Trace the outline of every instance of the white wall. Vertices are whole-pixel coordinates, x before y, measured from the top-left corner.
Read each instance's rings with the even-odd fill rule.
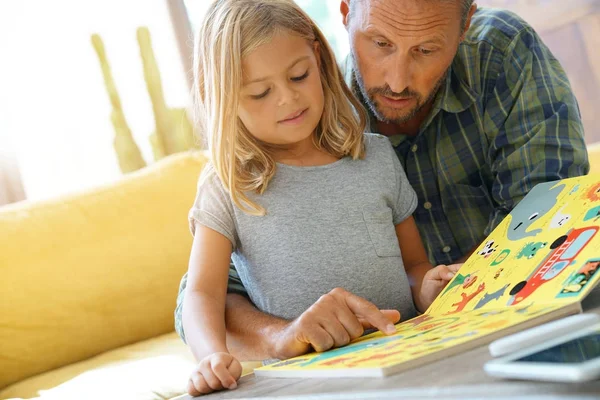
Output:
[[[166,101],[172,107],[186,107],[188,100],[188,92],[165,0],[0,0],[0,134],[4,139],[0,143],[10,143],[17,157],[25,191],[29,199],[40,199],[83,189],[112,181],[121,175],[112,146],[113,130],[110,120],[110,105],[96,54],[89,39],[92,33],[99,33],[102,37],[127,120],[147,162],[153,162],[148,137],[154,128],[154,120],[144,80],[136,35],[137,26],[148,26],[151,34],[153,46],[161,74]]]

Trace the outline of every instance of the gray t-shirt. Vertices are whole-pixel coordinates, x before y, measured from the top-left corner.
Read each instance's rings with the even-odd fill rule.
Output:
[[[195,203],[189,214],[192,234],[195,222],[221,233],[231,241],[234,251],[232,259],[252,302],[262,311],[289,320],[298,317],[322,296],[334,288],[341,287],[372,302],[381,309],[398,309],[405,320],[416,315],[409,284],[404,268],[394,226],[409,217],[417,207],[417,198],[388,139],[380,135],[365,134],[366,156],[364,160],[352,160],[349,156],[326,166],[301,167],[278,164],[275,175],[262,195],[250,194],[250,198],[266,209],[266,216],[253,216],[245,213],[235,206],[216,175],[212,173],[199,186]]]

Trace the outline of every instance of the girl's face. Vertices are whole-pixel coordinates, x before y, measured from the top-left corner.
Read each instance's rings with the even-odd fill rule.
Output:
[[[304,38],[288,33],[280,33],[275,35],[272,41],[259,47],[248,55],[243,61],[243,84],[240,100],[239,117],[245,126],[252,135],[263,142],[292,148],[296,145],[310,141],[323,113],[324,98],[319,69],[319,49],[317,41],[312,46]]]

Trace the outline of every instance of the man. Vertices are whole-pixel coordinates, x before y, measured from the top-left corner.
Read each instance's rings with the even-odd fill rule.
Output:
[[[531,27],[511,13],[495,10],[478,10],[472,0],[342,0],[340,9],[351,43],[351,54],[346,63],[346,77],[353,90],[370,114],[369,130],[389,137],[419,198],[419,205],[414,215],[432,265],[463,262],[536,183],[586,174],[589,168],[578,107],[562,68]],[[397,322],[400,316],[394,310],[379,310],[371,303],[338,287],[325,295],[295,321],[286,321],[260,312],[250,303],[236,273],[232,267],[226,309],[228,349],[239,359],[255,360],[290,357],[302,354],[313,348],[325,349],[346,344],[369,328],[385,329],[389,322]],[[187,280],[183,278],[176,313],[176,327],[183,339],[182,303]]]

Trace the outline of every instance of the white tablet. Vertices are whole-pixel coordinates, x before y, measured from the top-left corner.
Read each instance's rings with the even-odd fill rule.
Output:
[[[484,369],[489,375],[497,377],[525,380],[533,380],[571,382],[589,381],[600,378],[600,323],[553,339],[544,341],[539,344],[488,362],[484,365]]]

